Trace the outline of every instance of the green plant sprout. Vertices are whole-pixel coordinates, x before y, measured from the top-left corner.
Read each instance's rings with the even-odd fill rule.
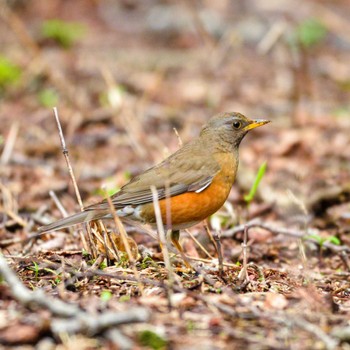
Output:
[[[108,178],[107,178],[101,188],[96,189],[94,192],[95,195],[98,195],[103,197],[104,198],[110,197],[120,190],[120,187],[114,182],[116,182],[115,177],[110,177]]]
[[[340,245],[341,243],[339,239],[335,236],[326,237],[326,238],[320,236],[316,234],[309,234],[304,237],[304,239],[312,239],[316,241],[319,245],[321,249],[325,246],[323,245],[328,242],[333,244],[336,245]]]
[[[8,59],[6,57],[0,56],[0,89],[3,89],[10,85],[12,85],[18,82],[21,76],[22,73],[21,68],[14,64]]]
[[[154,332],[149,330],[145,330],[141,332],[140,332],[138,337],[141,344],[142,345],[148,347],[152,349],[157,350],[165,349],[167,345],[167,341],[160,336]]]
[[[41,32],[43,37],[48,39],[52,39],[65,49],[72,47],[77,41],[83,37],[86,31],[86,26],[80,23],[74,22],[68,22],[58,19],[53,19],[51,20],[47,20],[42,23]]]
[[[107,290],[103,290],[105,291],[102,291],[100,297],[103,302],[108,302],[112,297],[113,296],[111,291]]]
[[[29,267],[28,269],[34,272],[35,279],[38,280],[39,274],[39,266],[34,260],[33,262],[33,267]]]
[[[56,277],[54,279],[50,281],[53,286],[57,286],[62,281],[60,276],[61,274],[61,273],[49,268],[43,268],[43,271],[45,271],[49,273],[50,273]]]
[[[244,199],[246,202],[248,207],[253,200],[257,191],[259,185],[266,171],[267,166],[267,162],[265,161],[260,167],[258,171],[254,181],[250,189],[250,192],[246,195],[244,195]]]
[[[321,43],[325,38],[327,34],[327,29],[319,20],[311,18],[306,20],[299,24],[295,30],[293,37],[293,41],[298,43],[305,48],[310,48]]]
[[[125,302],[130,301],[131,297],[130,299],[130,295],[122,295],[121,297],[120,295],[119,302]]]
[[[44,89],[39,92],[37,97],[39,102],[43,107],[47,107],[47,108],[56,106],[58,103],[59,98],[57,93],[55,90],[51,89]]]

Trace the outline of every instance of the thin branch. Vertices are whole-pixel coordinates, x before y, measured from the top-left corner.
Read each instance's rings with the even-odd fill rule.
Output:
[[[180,148],[183,146],[183,142],[179,134],[177,129],[174,127],[173,130],[178,140],[179,149]]]
[[[146,308],[136,307],[123,312],[106,312],[96,315],[92,315],[86,312],[81,312],[73,318],[68,320],[62,319],[54,319],[51,324],[52,333],[59,334],[66,333],[71,334],[82,333],[90,335],[95,335],[107,329],[109,329],[119,325],[140,322],[144,322],[148,321],[150,314]]]
[[[50,190],[49,193],[50,196],[61,213],[63,217],[67,217],[68,215],[68,214],[61,202],[58,198],[54,191]]]
[[[221,242],[220,237],[220,233],[217,231],[216,231],[213,236],[216,244],[216,248],[218,256],[218,260],[219,272],[221,276],[223,273],[223,258]]]
[[[11,126],[9,133],[4,146],[3,149],[0,160],[0,164],[5,165],[8,163],[11,157],[16,141],[18,133],[19,127],[19,126],[18,122],[14,122]]]
[[[69,174],[71,178],[75,192],[78,203],[80,207],[81,211],[84,211],[84,208],[80,193],[75,177],[74,172],[69,159],[68,149],[67,149],[65,140],[61,125],[58,114],[57,108],[55,107],[54,106],[53,110],[57,125],[60,139],[62,148],[62,152],[65,158]],[[83,244],[85,250],[91,252],[89,253],[93,253],[94,251],[92,247],[91,233],[87,224],[85,226],[88,233],[88,240],[89,246],[88,246],[85,238],[83,233],[80,231]]]
[[[138,283],[139,289],[141,294],[143,293],[144,287],[141,281],[139,272],[136,267],[135,260],[132,254],[131,249],[126,231],[121,221],[117,215],[114,206],[110,197],[106,191],[107,196],[107,200],[109,205],[112,216],[114,220],[115,225],[118,230],[120,235],[121,235],[122,241],[124,246],[130,262],[132,266],[135,277]]]
[[[191,230],[185,229],[186,233],[188,233],[191,238],[199,247],[207,256],[208,258],[213,259],[215,258],[205,249],[205,248],[194,236],[190,231]]]
[[[170,257],[167,245],[166,237],[162,220],[157,191],[154,185],[150,187],[152,193],[154,209],[156,218],[157,228],[159,236],[159,240],[161,244],[161,247],[164,259],[165,265],[168,271],[169,284],[172,286],[174,281],[172,268],[170,260]]]
[[[249,278],[247,268],[248,263],[247,262],[247,247],[248,233],[249,227],[246,225],[244,229],[244,237],[242,245],[243,259],[243,265],[242,269],[239,274],[238,277],[241,282],[245,282],[249,281]]]
[[[67,166],[73,185],[78,203],[82,212],[83,210],[84,212],[84,208],[80,193],[75,177],[74,172],[69,159],[69,153],[66,144],[61,125],[58,114],[57,108],[55,107],[54,106],[53,110],[57,125],[60,139],[62,148],[62,152],[65,158]]]

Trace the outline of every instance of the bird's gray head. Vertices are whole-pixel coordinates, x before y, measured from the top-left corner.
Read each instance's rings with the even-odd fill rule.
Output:
[[[218,141],[221,146],[230,148],[229,149],[233,148],[238,147],[240,143],[249,130],[256,128],[269,122],[268,120],[252,120],[239,113],[234,112],[222,113],[215,116],[211,118],[208,122],[203,128],[200,135],[202,137],[208,137],[213,139],[213,142]]]

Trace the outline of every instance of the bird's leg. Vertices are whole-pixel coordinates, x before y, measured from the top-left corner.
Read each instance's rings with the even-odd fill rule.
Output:
[[[178,230],[172,230],[170,234],[170,238],[172,242],[179,252],[184,261],[185,264],[187,268],[192,269],[193,269],[191,265],[185,255],[182,247],[179,242],[180,235],[180,231]]]

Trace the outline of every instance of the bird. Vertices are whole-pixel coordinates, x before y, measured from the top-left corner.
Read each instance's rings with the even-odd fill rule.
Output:
[[[269,120],[258,119],[252,120],[237,112],[227,112],[214,115],[203,127],[198,137],[184,145],[166,159],[133,178],[110,198],[119,218],[123,221],[123,218],[143,224],[149,224],[155,228],[157,224],[151,187],[155,186],[162,219],[166,232],[170,232],[170,240],[183,256],[183,250],[179,242],[180,230],[188,228],[206,219],[220,209],[227,199],[236,177],[239,160],[239,147],[242,140],[249,131],[268,123]],[[86,207],[83,211],[39,228],[38,231],[42,233],[65,228],[78,224],[95,220],[113,218],[107,198],[97,203]]]

